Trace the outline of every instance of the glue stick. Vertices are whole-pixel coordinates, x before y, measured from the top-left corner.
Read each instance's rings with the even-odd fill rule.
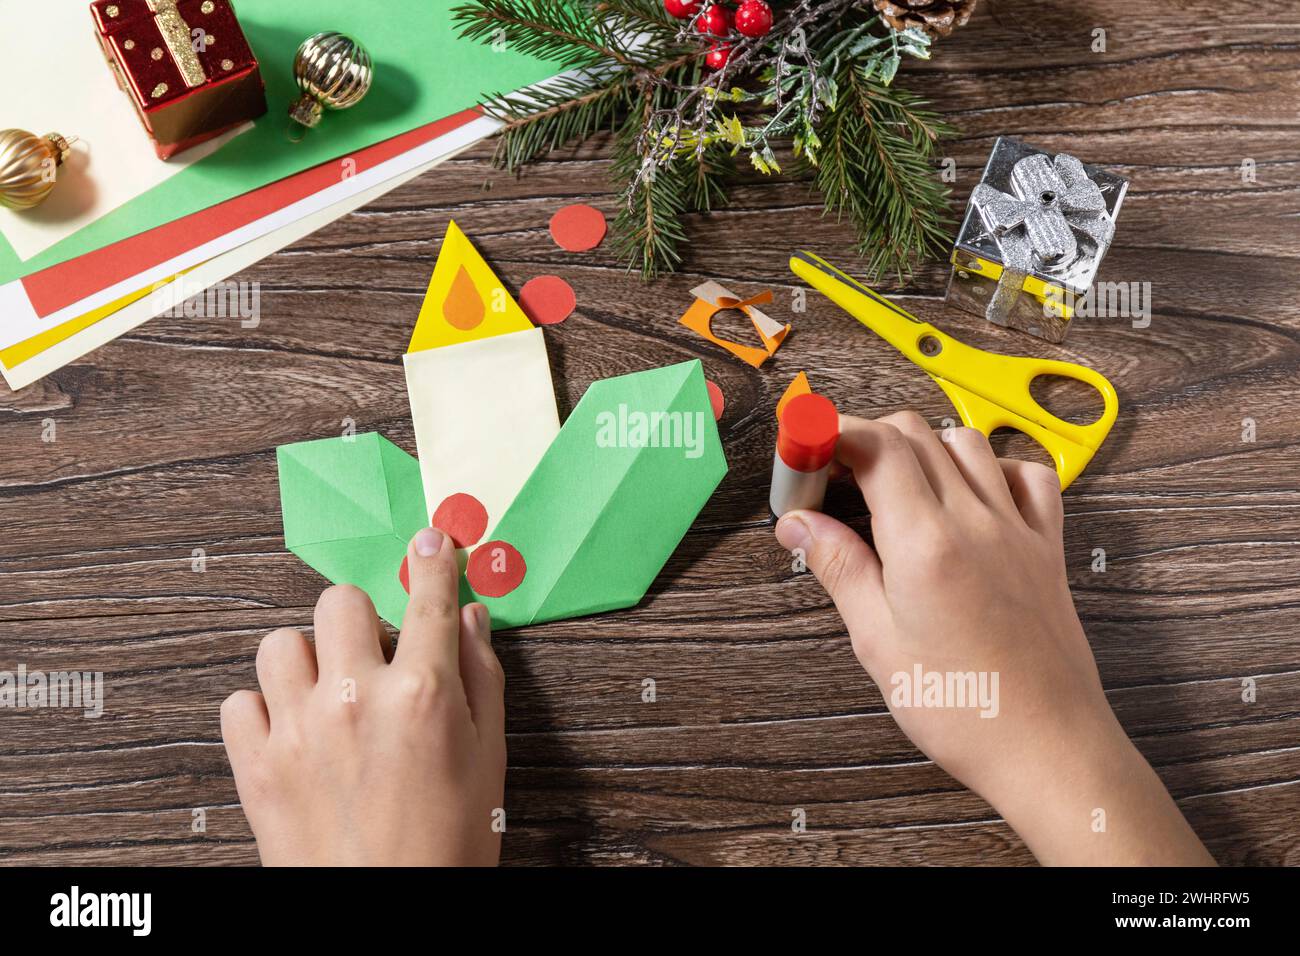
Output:
[[[823,505],[830,465],[839,435],[838,414],[832,402],[823,395],[805,394],[794,398],[785,406],[779,419],[778,434],[769,502],[772,513],[778,519],[788,512],[797,509],[820,510]]]

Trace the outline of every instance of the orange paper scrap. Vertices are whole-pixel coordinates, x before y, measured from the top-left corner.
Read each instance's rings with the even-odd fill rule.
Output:
[[[741,300],[716,282],[709,281],[691,290],[695,300],[680,320],[682,324],[754,367],[759,368],[778,348],[791,330],[790,324],[782,325],[758,309],[758,305],[772,301],[772,291],[767,290],[747,299]],[[718,337],[710,328],[713,314],[725,308],[739,308],[751,320],[762,343],[762,349]]]
[[[805,372],[801,371],[786,389],[776,406],[776,416],[778,423],[785,407],[791,400],[800,395],[811,393],[810,385]]]

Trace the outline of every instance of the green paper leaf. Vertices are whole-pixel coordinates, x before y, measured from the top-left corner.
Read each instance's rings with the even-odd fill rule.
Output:
[[[375,432],[347,438],[334,438],[279,446],[277,454],[285,546],[334,584],[353,584],[368,593],[381,618],[400,628],[408,597],[397,576],[411,537],[427,523],[418,461]]]
[[[628,607],[639,602],[728,470],[699,360],[599,381],[589,388],[495,530],[492,538],[512,544],[523,556],[528,569],[517,589],[500,598],[477,598],[488,606],[495,627],[514,627]]]

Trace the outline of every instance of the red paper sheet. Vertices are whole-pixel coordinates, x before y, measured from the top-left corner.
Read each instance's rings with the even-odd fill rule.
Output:
[[[27,276],[21,280],[36,313],[42,318],[108,287],[261,218],[339,182],[340,157],[219,204]],[[482,116],[478,109],[470,109],[415,129],[349,155],[357,163],[353,172],[357,174],[450,132]]]

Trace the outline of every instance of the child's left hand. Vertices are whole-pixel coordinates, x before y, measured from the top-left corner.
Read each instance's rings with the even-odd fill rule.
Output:
[[[380,865],[493,865],[499,859],[506,757],[502,669],[491,646],[488,612],[480,603],[458,608],[456,551],[451,541],[433,528],[418,532],[408,548],[411,596],[395,652],[367,596],[357,588],[339,585],[324,591],[315,608],[315,645],[296,630],[278,629],[262,640],[257,656],[257,673],[262,692],[237,691],[221,706],[222,731],[242,803],[265,865],[357,864]]]

